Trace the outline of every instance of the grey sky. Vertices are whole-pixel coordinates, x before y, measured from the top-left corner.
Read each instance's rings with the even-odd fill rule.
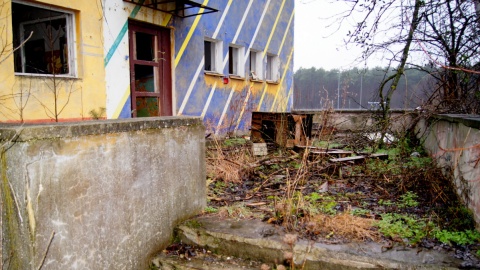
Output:
[[[343,41],[349,28],[347,24],[340,29],[336,30],[337,26],[328,26],[331,17],[345,10],[346,6],[341,1],[335,2],[328,0],[295,0],[295,41],[294,64],[294,69],[297,70],[301,67],[306,68],[314,67],[327,69],[347,69],[355,66],[362,67],[361,63],[353,63],[361,53],[360,49],[350,44],[347,49]]]

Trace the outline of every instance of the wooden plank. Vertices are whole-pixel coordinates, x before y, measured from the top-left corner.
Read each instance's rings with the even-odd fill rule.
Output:
[[[311,150],[310,153],[317,154],[321,154],[338,155],[345,155],[349,154],[351,155],[355,153],[353,151],[337,150],[327,150],[329,151],[321,150]]]
[[[363,160],[367,157],[362,155],[362,156],[345,157],[343,158],[335,158],[329,160],[332,162],[341,162],[356,161]]]
[[[388,159],[388,154],[373,154],[368,157],[373,158],[378,158],[382,160]]]
[[[375,158],[384,159],[388,158],[388,154],[372,154],[372,155],[365,156],[367,155],[362,155],[350,157],[336,158],[330,159],[331,162],[341,162],[358,161],[363,160],[367,158]]]

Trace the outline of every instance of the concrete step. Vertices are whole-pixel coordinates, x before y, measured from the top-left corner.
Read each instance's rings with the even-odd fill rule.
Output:
[[[260,269],[262,264],[257,261],[248,261],[238,258],[212,254],[198,254],[196,257],[188,258],[182,256],[178,256],[163,254],[159,254],[152,262],[152,268],[160,270],[226,270],[224,269],[233,270],[256,270]]]
[[[381,244],[373,243],[325,244],[302,240],[297,241],[291,245],[287,244],[290,240],[286,239],[286,234],[281,228],[256,220],[241,220],[225,219],[214,216],[202,216],[176,227],[178,241],[203,248],[217,254],[241,258],[247,262],[253,261],[266,263],[273,269],[279,264],[288,265],[288,257],[293,255],[293,260],[297,269],[323,269],[327,270],[378,269],[459,269],[462,261],[441,250],[423,250],[401,247],[384,251]],[[231,265],[224,268],[207,268],[211,266],[205,264],[205,259],[200,259],[200,265],[192,266],[192,268],[162,268],[160,269],[238,269]],[[157,259],[165,264],[171,262],[172,257],[168,260]],[[251,266],[255,269],[260,269],[259,263]],[[216,265],[211,267],[223,267]]]

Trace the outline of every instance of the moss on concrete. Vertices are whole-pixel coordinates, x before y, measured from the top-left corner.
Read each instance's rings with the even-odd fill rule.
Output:
[[[6,153],[3,148],[1,151],[1,172],[2,180],[1,185],[3,209],[2,217],[3,221],[3,237],[2,241],[3,251],[3,259],[8,269],[24,269],[20,252],[19,254],[18,249],[21,245],[21,240],[19,236],[20,225],[18,218],[18,210],[15,204],[15,200],[7,176],[6,169],[7,171]]]

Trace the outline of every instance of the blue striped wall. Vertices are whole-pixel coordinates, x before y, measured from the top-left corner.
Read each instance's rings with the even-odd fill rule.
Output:
[[[266,82],[260,83],[254,83],[254,88],[260,89],[254,93],[248,94],[251,83],[248,79],[244,80],[230,80],[229,84],[221,84],[220,77],[212,94],[212,82],[216,79],[203,73],[203,66],[197,78],[195,74],[203,60],[203,42],[205,37],[212,38],[229,3],[229,0],[211,0],[206,4],[221,11],[217,13],[202,15],[175,70],[175,77],[176,105],[178,113],[185,115],[200,116],[205,111],[204,120],[208,128],[217,128],[220,117],[227,107],[222,126],[228,126],[219,131],[223,133],[235,129],[239,132],[247,132],[250,126],[250,111],[257,110],[260,102],[260,111],[289,111],[292,103],[286,98],[293,85],[293,57],[289,57],[293,51],[293,21],[289,24],[290,19],[294,11],[294,0],[253,0],[249,9],[247,10],[250,1],[230,1],[230,6],[216,38],[223,41],[223,57],[227,56],[229,43],[233,43],[234,37],[239,30],[238,37],[234,44],[244,46],[246,53],[249,47],[256,50],[279,55],[280,61],[280,76],[284,75],[281,85],[268,84],[270,90],[266,92],[262,101],[262,93],[267,86]],[[176,57],[194,22],[195,17],[182,19],[177,17],[172,20],[171,25],[174,29]],[[241,120],[237,125],[238,119],[247,95],[249,95]],[[194,84],[187,101],[184,100],[192,80]],[[228,75],[228,62],[223,71],[224,75]],[[272,107],[276,95],[281,96],[281,100],[277,97],[276,106]],[[267,9],[260,25],[259,24],[264,9]],[[252,43],[256,28],[260,29]],[[212,95],[208,108],[204,106],[208,103],[209,95]],[[182,106],[185,102],[183,110],[178,111]],[[245,15],[244,24],[240,24]],[[234,86],[235,90],[231,93]]]
[[[290,111],[291,105],[293,82],[293,28],[294,0],[197,0],[202,3],[219,10],[218,12],[186,18],[172,17],[167,25],[173,29],[174,47],[174,77],[175,115],[202,116],[208,129],[221,134],[234,131],[241,133],[247,133],[250,127],[251,111]],[[280,78],[276,84],[264,82],[252,82],[247,78],[242,80],[230,79],[229,84],[224,84],[221,77],[206,75],[203,68],[204,38],[213,38],[216,28],[220,29],[214,39],[223,40],[223,57],[227,57],[229,43],[245,47],[245,54],[249,48],[266,53],[278,55],[280,62],[279,70]],[[119,117],[128,117],[129,103],[129,98]],[[224,76],[228,75],[228,62],[223,70]],[[248,60],[244,70],[248,71]],[[233,39],[238,32],[237,40]],[[266,64],[264,59],[264,69]]]

